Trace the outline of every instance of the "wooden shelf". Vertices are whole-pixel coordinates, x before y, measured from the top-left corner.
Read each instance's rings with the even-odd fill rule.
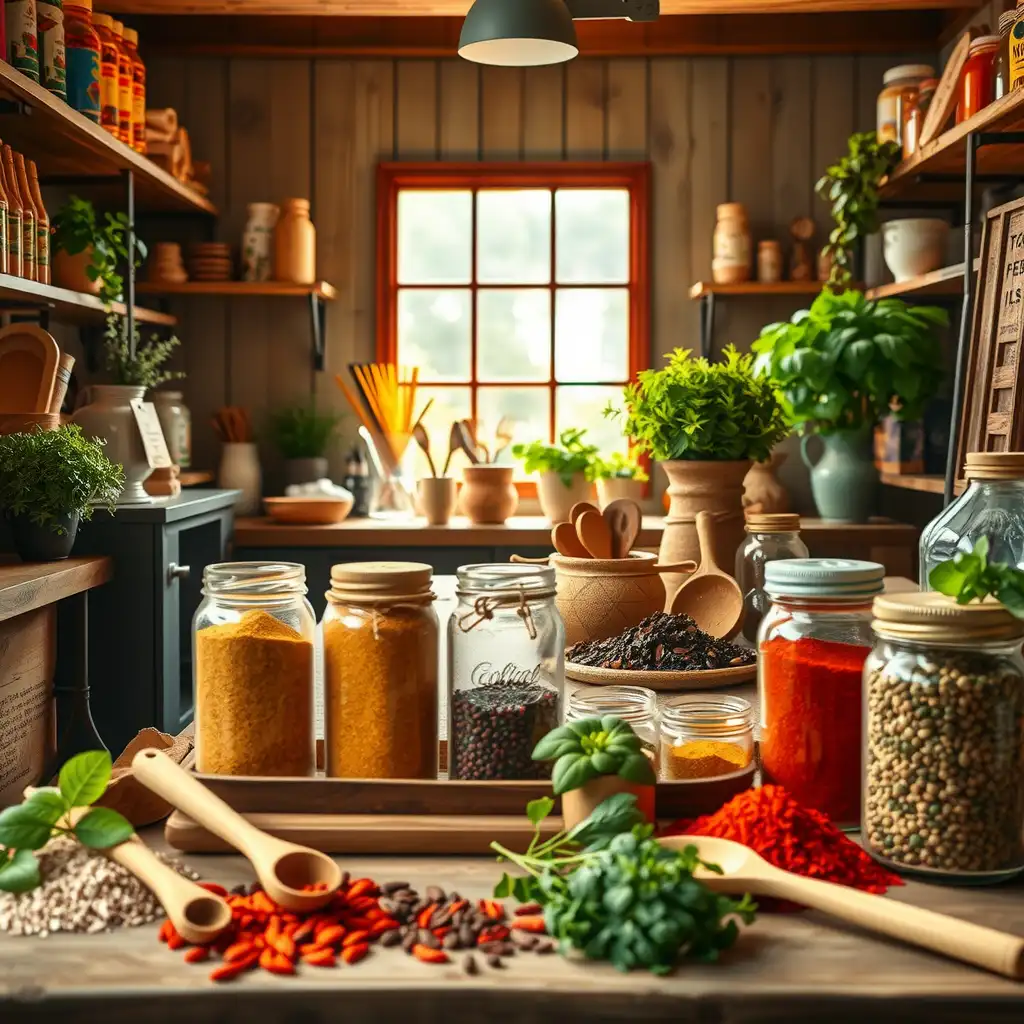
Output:
[[[949,296],[962,295],[964,286],[963,281],[963,262],[920,275],[903,282],[894,282],[867,289],[865,294],[868,299],[879,299],[892,297],[921,296]]]
[[[881,473],[881,482],[885,485],[897,488],[941,495],[944,493],[944,477],[940,474],[905,474]],[[958,495],[964,490],[964,484],[961,480],[954,483],[954,493]]]
[[[136,290],[139,294],[174,295],[239,296],[261,296],[268,297],[307,296],[314,295],[325,301],[332,301],[336,296],[336,288],[323,280],[310,285],[293,284],[286,282],[265,282],[225,281],[223,282],[188,282],[181,284],[142,282],[137,283]]]
[[[23,303],[25,309],[49,308],[60,321],[74,324],[93,323],[102,323],[107,315],[101,300],[96,296],[40,283],[5,274],[0,274],[0,300],[5,306],[4,312],[16,312],[19,304]],[[138,323],[166,326],[173,326],[178,322],[176,316],[140,307],[135,307],[135,318]],[[119,302],[111,306],[113,312],[125,315],[126,307]]]
[[[0,62],[0,94],[25,107],[24,111],[0,114],[0,138],[37,163],[42,184],[63,178],[115,179],[125,170],[133,171],[138,210],[171,210],[216,214],[216,209],[208,200],[178,181],[143,155],[139,154],[6,63]]]
[[[774,283],[746,282],[735,284],[723,284],[702,281],[691,285],[690,298],[696,300],[709,295],[748,296],[806,296],[819,294],[824,286],[823,282],[813,281],[786,281]]]
[[[215,474],[211,471],[197,471],[185,470],[180,473],[178,478],[183,488],[195,487],[214,482]]]

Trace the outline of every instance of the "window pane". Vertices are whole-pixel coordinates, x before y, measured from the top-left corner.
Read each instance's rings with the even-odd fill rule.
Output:
[[[486,444],[493,455],[495,444],[495,432],[501,417],[508,416],[514,421],[514,443],[528,443],[535,440],[549,440],[549,411],[550,389],[546,387],[518,388],[509,387],[479,387],[477,403],[479,425],[478,438]],[[512,459],[511,446],[498,457],[499,464],[517,465],[517,477],[525,478],[526,474],[521,473],[522,460]]]
[[[400,289],[398,293],[398,361],[401,365],[420,367],[420,381],[468,381],[471,376],[471,292],[467,289]]]
[[[560,381],[615,381],[628,379],[628,308],[629,298],[627,289],[559,289],[556,293],[556,378]]]
[[[550,281],[550,243],[551,191],[534,190],[481,190],[477,197],[477,280],[481,283],[498,283],[521,284],[546,283]]]
[[[398,237],[397,271],[399,284],[465,284],[471,281],[472,255],[472,192],[465,191],[401,190],[398,196]]]
[[[555,193],[557,283],[604,284],[629,283],[629,191],[624,189],[560,189]]]
[[[585,442],[599,446],[602,456],[614,451],[626,452],[628,443],[622,433],[621,420],[607,419],[602,414],[609,401],[618,408],[622,403],[622,386],[597,386],[577,385],[556,388],[556,429],[558,433],[570,428],[586,429]]]
[[[442,473],[449,448],[449,436],[452,423],[458,419],[469,418],[471,414],[471,396],[469,387],[421,387],[417,389],[416,408],[417,416],[429,398],[434,400],[423,421],[429,437],[431,454],[438,474]],[[405,465],[411,461],[413,474],[417,478],[429,475],[430,470],[426,458],[417,444],[411,442],[406,456]],[[461,468],[469,462],[464,453],[458,451],[452,458],[448,474],[457,478],[461,475]]]
[[[477,294],[478,378],[483,381],[547,381],[550,376],[551,325],[551,297],[549,289],[481,289]]]

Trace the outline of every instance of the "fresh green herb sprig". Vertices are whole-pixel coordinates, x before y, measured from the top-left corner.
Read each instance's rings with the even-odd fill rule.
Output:
[[[639,461],[639,454],[636,449],[632,449],[627,453],[613,452],[606,458],[600,456],[595,459],[594,476],[595,480],[625,479],[646,482],[649,478],[648,474]]]
[[[494,842],[491,849],[526,873],[516,879],[504,873],[493,895],[542,904],[548,932],[558,940],[563,954],[574,948],[590,959],[609,960],[620,971],[643,967],[656,974],[668,974],[682,957],[714,962],[738,937],[737,917],[749,925],[757,910],[749,895],[737,900],[715,893],[693,876],[698,869],[721,873],[720,868],[701,860],[694,845],[678,851],[661,846],[652,836],[652,826],[636,824],[635,796],[617,793],[599,805],[589,819],[541,844],[540,827],[554,805],[550,799],[532,801],[526,810],[536,832],[525,854],[517,854]]]
[[[551,731],[538,742],[532,754],[533,761],[555,761],[552,777],[553,792],[557,795],[579,788],[598,776],[615,775],[635,784],[655,784],[656,777],[650,761],[643,753],[640,741],[631,726],[615,715],[601,718],[588,718],[566,724]]]
[[[324,456],[329,442],[340,421],[340,417],[329,413],[318,412],[313,405],[283,408],[270,414],[269,423],[272,436],[283,457],[287,459],[315,458]]]
[[[52,837],[59,835],[72,836],[85,846],[97,849],[105,849],[125,841],[133,834],[133,827],[120,813],[112,809],[101,807],[91,809],[72,826],[70,819],[71,810],[90,806],[103,795],[112,771],[111,755],[105,751],[90,751],[71,758],[60,770],[58,788],[40,788],[22,803],[7,808],[0,813],[0,890],[15,893],[27,892],[39,885],[41,880],[38,862],[33,852],[42,849]]]
[[[560,433],[557,446],[537,441],[528,444],[515,444],[512,448],[512,456],[524,460],[524,469],[527,473],[538,472],[557,472],[566,488],[572,487],[574,475],[582,471],[588,481],[593,481],[597,462],[598,447],[584,442],[585,429],[570,429]]]
[[[929,585],[939,593],[956,598],[957,604],[966,604],[973,600],[981,600],[990,595],[994,597],[1017,618],[1024,619],[1024,571],[1001,563],[988,562],[989,542],[987,537],[981,536],[975,543],[970,552],[959,552],[951,559],[941,563],[932,569],[928,578]]]
[[[141,339],[137,324],[134,328],[135,351],[133,356],[129,345],[126,326],[127,320],[115,313],[107,315],[103,346],[105,367],[115,384],[153,389],[166,382],[184,378],[186,373],[179,371],[169,371],[162,368],[180,344],[180,339],[175,335],[163,340],[153,333],[146,342]]]

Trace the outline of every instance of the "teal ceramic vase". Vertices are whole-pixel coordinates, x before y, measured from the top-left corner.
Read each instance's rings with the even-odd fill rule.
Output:
[[[839,522],[865,522],[876,512],[879,478],[873,459],[872,434],[870,427],[859,430],[843,430],[821,435],[804,435],[801,441],[801,456],[810,471],[812,493],[820,516],[823,520]],[[814,463],[809,453],[809,445],[813,437],[819,438],[823,448],[820,458]]]

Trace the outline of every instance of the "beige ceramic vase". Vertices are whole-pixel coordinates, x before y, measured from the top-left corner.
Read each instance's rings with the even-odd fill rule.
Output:
[[[538,498],[542,512],[552,525],[569,520],[569,512],[576,503],[592,500],[593,485],[586,480],[583,472],[573,474],[572,485],[567,487],[559,474],[555,472],[542,472],[537,475]]]
[[[457,484],[454,478],[446,477],[426,477],[419,480],[417,486],[417,508],[430,525],[447,525],[455,509],[457,502]]]
[[[599,507],[602,509],[612,501],[622,498],[633,500],[639,504],[643,502],[646,482],[624,477],[614,477],[598,480],[596,486]]]
[[[757,511],[766,514],[787,513],[790,509],[790,497],[788,491],[775,475],[788,457],[788,453],[777,450],[772,452],[770,459],[765,462],[755,462],[744,479],[743,507],[760,506]]]
[[[72,416],[72,422],[80,426],[87,437],[104,439],[106,443],[104,453],[108,459],[123,466],[125,479],[124,486],[117,500],[117,505],[149,503],[153,500],[145,491],[143,485],[152,472],[130,402],[144,398],[145,388],[122,385],[92,385],[83,392],[83,398],[89,398],[88,403],[78,408]]]
[[[648,823],[655,823],[655,786],[631,783],[616,775],[598,776],[581,787],[562,794],[561,799],[564,828],[569,829],[585,819],[608,797],[621,792],[634,793],[637,797],[637,807]]]
[[[744,479],[751,466],[751,460],[723,461],[680,461],[661,462],[669,481],[668,494],[670,503],[659,552],[659,562],[668,564],[691,560],[700,563],[701,555],[695,521],[698,512],[707,511],[717,515],[714,532],[714,558],[718,565],[729,566],[734,564],[736,552],[744,537],[743,496]],[[666,592],[668,608],[678,588],[687,576],[680,574],[666,574],[662,577]]]
[[[310,203],[307,199],[284,199],[281,204],[281,213],[274,230],[274,280],[302,284],[313,284],[316,278],[316,267],[315,263],[316,241],[315,229],[310,219]]]
[[[513,480],[514,468],[510,466],[486,465],[471,465],[463,468],[463,485],[460,496],[460,506],[463,513],[473,524],[501,524],[515,512],[519,499]]]

